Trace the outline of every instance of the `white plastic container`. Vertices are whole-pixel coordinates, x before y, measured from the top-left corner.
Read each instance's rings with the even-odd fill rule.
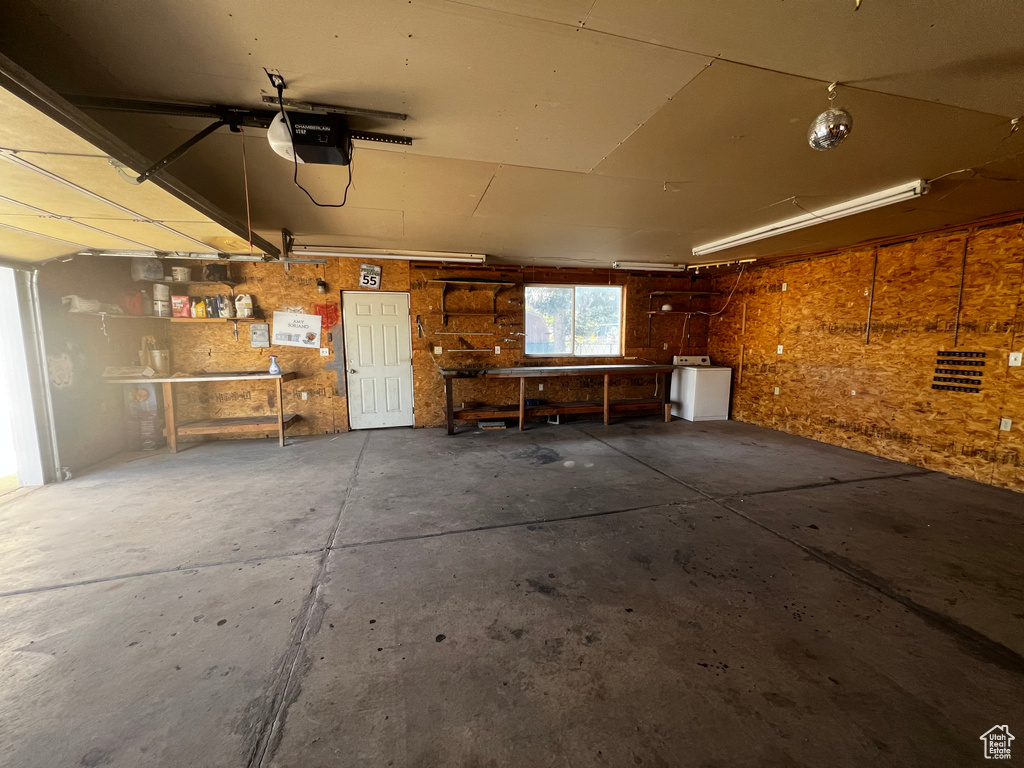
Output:
[[[154,316],[159,317],[172,317],[171,302],[168,300],[163,300],[155,299],[153,303]]]
[[[170,301],[170,286],[165,283],[154,283],[153,288],[153,297],[154,301]]]
[[[191,279],[191,268],[187,267],[171,267],[172,281],[182,283],[189,282]]]

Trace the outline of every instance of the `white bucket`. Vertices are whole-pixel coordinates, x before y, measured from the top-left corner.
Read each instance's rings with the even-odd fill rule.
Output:
[[[154,315],[157,317],[172,317],[172,312],[170,300],[163,300],[157,299],[153,301]]]
[[[177,282],[189,282],[191,279],[191,269],[187,267],[171,267],[172,281]]]
[[[150,357],[151,367],[159,374],[165,375],[169,373],[169,350],[159,350],[155,349],[150,351]]]
[[[156,301],[165,301],[169,302],[170,298],[170,287],[168,284],[160,283],[154,283],[153,288],[153,299]]]

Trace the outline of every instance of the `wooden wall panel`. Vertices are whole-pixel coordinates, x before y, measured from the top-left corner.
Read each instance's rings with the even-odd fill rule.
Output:
[[[854,251],[812,261],[750,270],[741,280],[734,306],[712,324],[708,349],[714,360],[735,367],[733,418],[993,484],[1024,490],[1024,369],[1008,367],[1008,353],[1024,349],[1022,294],[1024,246],[1019,227],[1011,226],[919,240],[878,249],[872,302],[872,273],[875,268],[875,250]],[[954,350],[985,353],[981,393],[933,390],[937,352]],[[760,375],[775,337],[784,346],[772,376]],[[728,287],[735,278],[726,273],[715,280],[720,289]],[[1014,427],[1008,432],[999,431],[1000,418],[1012,418]],[[737,367],[740,348],[743,352],[742,375]],[[870,304],[870,341],[866,336]],[[767,395],[779,385],[779,396]]]
[[[557,365],[579,362],[579,358],[526,358],[523,353],[523,289],[524,283],[619,284],[625,288],[625,356],[639,362],[669,362],[673,354],[706,354],[708,320],[697,316],[684,326],[684,315],[657,316],[648,324],[649,292],[657,290],[710,290],[710,279],[686,275],[650,277],[609,270],[576,270],[509,267],[477,268],[426,268],[401,260],[376,260],[369,258],[330,258],[327,265],[293,265],[287,271],[279,264],[246,263],[232,265],[232,278],[244,281],[235,292],[252,294],[262,318],[269,321],[274,310],[312,311],[315,303],[340,302],[342,291],[358,289],[359,264],[370,263],[382,266],[382,291],[410,292],[415,414],[416,426],[441,426],[444,422],[444,390],[439,368],[507,367],[538,364]],[[317,351],[291,348],[251,349],[246,324],[239,324],[239,339],[234,341],[231,324],[169,324],[173,367],[178,371],[261,370],[269,367],[269,353],[277,354],[282,369],[300,373],[301,379],[285,384],[285,409],[303,417],[290,431],[291,435],[344,431],[349,428],[344,383],[343,335],[341,325],[331,329],[330,357],[322,359]],[[178,387],[179,410],[183,419],[264,414],[274,405],[269,388],[256,383],[225,383]],[[487,317],[452,316],[444,327],[440,313],[441,285],[428,281],[441,276],[500,279],[515,283],[498,293],[498,323]],[[601,400],[603,380],[599,377],[583,377],[573,380],[550,380],[541,393],[538,382],[529,382],[528,396],[552,400]],[[518,381],[456,382],[457,402],[517,403]],[[490,312],[491,292],[460,288],[449,291],[448,308]],[[614,395],[624,397],[653,396],[657,391],[652,377],[613,378]],[[721,304],[721,297],[672,297],[653,301],[655,306],[666,300],[678,308],[705,311]],[[625,362],[622,357],[588,358],[593,364]],[[318,277],[329,283],[328,295],[319,295],[315,289]],[[485,352],[455,352],[467,348],[486,348]],[[501,346],[501,354],[494,355],[493,346]],[[445,350],[435,356],[435,345]]]
[[[540,268],[443,269],[414,267],[411,271],[413,318],[419,316],[424,335],[414,331],[414,366],[417,426],[440,426],[444,424],[444,390],[439,368],[472,368],[578,364],[581,359],[569,357],[531,358],[523,354],[523,286],[530,283],[616,285],[624,286],[624,357],[586,358],[593,365],[629,362],[669,362],[675,354],[705,355],[707,348],[707,320],[695,317],[684,324],[685,315],[659,315],[648,320],[648,310],[667,302],[679,310],[706,311],[720,297],[649,297],[650,292],[661,290],[710,291],[710,279],[688,275],[651,277],[612,270],[583,270]],[[451,317],[446,328],[439,314],[442,285],[428,282],[434,278],[471,276],[515,282],[498,293],[498,311],[508,313],[498,319],[497,328],[489,317]],[[555,401],[601,400],[603,393],[602,377],[581,377],[570,380],[527,381],[527,397]],[[518,403],[518,380],[459,381],[455,383],[455,404],[471,401],[495,404]],[[613,397],[650,397],[658,392],[653,377],[613,377]],[[460,307],[469,311],[490,311],[491,297],[490,291],[458,289],[449,291],[448,308]],[[500,355],[489,352],[464,353],[451,350],[501,346]],[[434,355],[435,345],[445,350],[441,355]],[[493,336],[468,335],[494,332]],[[467,335],[442,335],[464,331]]]

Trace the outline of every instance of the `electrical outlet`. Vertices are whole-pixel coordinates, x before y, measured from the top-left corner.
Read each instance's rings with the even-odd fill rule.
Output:
[[[1020,352],[1011,352],[1009,356],[1009,366],[1014,367],[1018,367],[1022,366],[1022,358],[1024,358],[1024,353]]]
[[[788,290],[788,284],[785,282],[782,283],[782,288],[781,290],[785,292],[786,291]]]
[[[1010,431],[1012,427],[1012,420],[1008,418],[1002,418],[1000,422],[1000,431]]]
[[[494,351],[496,355],[500,355],[501,352],[501,348],[499,344],[494,347]]]
[[[663,346],[663,350],[667,350],[668,348],[668,343],[664,343]]]
[[[306,391],[302,391],[301,394],[301,399],[304,401],[308,400],[308,392]]]
[[[851,396],[855,396],[856,394],[856,390],[851,390]]]
[[[330,351],[328,347],[321,347],[320,350],[320,356],[324,357],[328,357],[330,355]]]
[[[439,355],[443,354],[443,348],[440,346],[435,346],[434,345],[433,350],[434,355]]]
[[[538,388],[540,392],[544,390],[544,384],[542,383],[540,383]]]
[[[780,393],[780,387],[775,387],[774,389],[774,393],[775,395],[779,395]]]
[[[782,344],[779,344],[777,348],[777,354],[782,354],[784,348]]]

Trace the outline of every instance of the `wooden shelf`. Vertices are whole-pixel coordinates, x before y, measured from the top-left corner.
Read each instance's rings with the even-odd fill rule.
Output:
[[[155,284],[178,285],[198,285],[202,286],[207,285],[216,285],[225,286],[231,288],[236,287],[242,283],[230,281],[178,281],[164,279],[166,280],[152,281],[147,281]]]
[[[655,291],[647,294],[652,297],[657,296],[681,295],[684,296],[704,296],[721,295],[721,292],[717,291]]]
[[[476,311],[471,312],[453,311],[446,311],[438,313],[424,313],[428,316],[436,316],[440,315],[455,316],[473,316],[496,317],[507,313],[492,312],[492,313]]]
[[[270,322],[260,318],[198,318],[170,317],[150,315],[139,315],[93,312],[68,312],[68,316],[79,316],[102,317],[106,319],[127,319],[168,321],[176,323],[209,323],[232,322]]]
[[[272,433],[278,430],[278,417],[274,415],[258,416],[218,418],[197,420],[177,424],[177,436],[260,432]],[[283,423],[285,428],[289,427],[299,419],[298,414],[285,414]]]
[[[161,319],[166,319],[176,323],[205,323],[238,322],[269,322],[260,318],[238,318],[216,317],[198,318],[173,317],[169,318],[158,318]]]
[[[497,286],[513,286],[517,283],[506,281],[485,279],[483,278],[435,278],[427,281],[431,283],[457,284],[474,285]]]
[[[648,311],[646,314],[651,315],[662,315],[681,314],[685,315],[696,314],[695,312],[673,310],[669,311],[663,310],[656,310],[652,311]]]
[[[67,316],[79,316],[102,317],[107,319],[111,319],[115,318],[120,319],[159,320],[169,320],[172,318],[149,315],[139,315],[99,312],[84,312],[68,311]]]
[[[557,402],[525,407],[527,416],[540,416],[582,414],[603,414],[603,404],[595,401],[584,401],[580,402]],[[468,420],[494,418],[518,418],[519,407],[516,403],[512,405],[482,405],[469,408],[453,409],[455,419]],[[610,400],[611,410],[625,411],[653,409],[658,411],[663,407],[661,398],[640,399],[626,399]]]

